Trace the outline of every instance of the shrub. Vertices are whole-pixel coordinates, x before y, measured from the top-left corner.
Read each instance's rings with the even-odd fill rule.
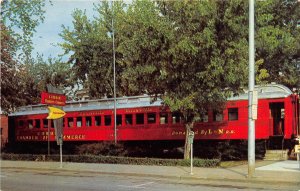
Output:
[[[80,145],[76,147],[76,153],[80,155],[92,155],[119,156],[125,156],[127,155],[127,151],[124,148],[123,143],[122,145],[121,143],[115,144],[111,142],[100,142],[98,143],[89,143]]]
[[[63,155],[63,161],[67,162],[90,163],[99,163],[120,164],[143,165],[148,165],[169,166],[190,166],[190,160],[178,159],[168,159],[146,158],[139,158],[125,157],[107,156],[85,155]],[[49,156],[43,155],[21,154],[12,154],[2,153],[1,158],[4,160],[16,160],[39,161],[45,161],[43,160],[52,161],[59,161],[61,156],[57,155],[53,155]],[[196,167],[216,167],[220,165],[220,159],[201,159],[195,158],[193,161],[193,165]]]

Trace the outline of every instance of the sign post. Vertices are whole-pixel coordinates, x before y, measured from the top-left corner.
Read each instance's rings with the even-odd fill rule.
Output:
[[[299,163],[299,170],[300,168],[300,145],[295,145],[294,149],[296,154],[297,154],[297,160]]]
[[[41,103],[51,105],[48,107],[49,113],[47,119],[53,119],[53,124],[54,124],[56,140],[58,145],[60,145],[60,168],[62,168],[62,153],[63,133],[63,117],[66,113],[62,110],[62,106],[66,105],[66,97],[61,89],[59,89],[49,84],[48,83],[47,88],[48,92],[42,92],[41,97]],[[49,136],[50,138],[50,134],[48,131],[48,155],[50,152],[50,141]],[[56,107],[51,107],[52,106],[58,106]]]
[[[52,107],[48,107],[49,113],[47,119],[52,119],[54,120],[55,132],[57,143],[59,146],[60,144],[60,168],[62,168],[62,152],[63,134],[63,117],[66,113],[62,110],[58,108]]]
[[[63,141],[61,136],[60,140],[60,144],[59,142],[60,148],[60,168],[62,168],[62,143]]]
[[[189,135],[188,137],[191,148],[190,156],[191,162],[190,170],[190,174],[193,175],[193,147],[194,133],[195,132],[191,131],[190,130]]]

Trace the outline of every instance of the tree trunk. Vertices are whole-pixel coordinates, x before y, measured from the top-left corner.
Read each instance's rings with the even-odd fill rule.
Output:
[[[187,123],[186,126],[186,135],[185,139],[184,154],[184,159],[190,159],[190,153],[191,149],[190,145],[191,146],[189,142],[189,134],[193,127],[193,123]]]

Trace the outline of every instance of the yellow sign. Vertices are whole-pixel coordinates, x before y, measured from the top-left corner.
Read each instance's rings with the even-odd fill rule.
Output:
[[[54,107],[48,107],[49,113],[48,117],[46,118],[49,119],[58,119],[63,117],[63,115],[64,117],[66,113],[62,110]]]

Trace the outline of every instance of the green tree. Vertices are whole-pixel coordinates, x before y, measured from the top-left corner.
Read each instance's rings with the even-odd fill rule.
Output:
[[[122,56],[122,58],[118,60],[118,66],[124,68],[123,72],[120,74],[121,78],[121,86],[125,95],[138,95],[146,93],[152,95],[164,93],[165,85],[167,78],[167,74],[165,68],[169,64],[170,56],[169,50],[175,37],[172,31],[172,27],[167,18],[159,14],[159,10],[155,3],[150,1],[135,1],[128,5],[127,13],[117,18],[119,24],[119,28],[117,28],[119,36],[118,51]]]
[[[88,19],[85,12],[80,10],[73,11],[73,28],[63,27],[63,30],[60,35],[65,41],[59,45],[65,50],[66,54],[70,53],[71,55],[69,61],[75,74],[74,75],[74,81],[81,83],[84,87],[88,89],[91,97],[113,96],[113,87],[112,42],[112,28],[111,24],[112,18],[112,10],[110,4],[104,1],[94,7],[98,16],[95,15],[96,19],[92,20]],[[124,5],[122,2],[115,2],[115,13],[122,14]],[[120,73],[121,68],[117,67],[117,72]]]
[[[246,7],[242,1],[232,1],[228,2],[218,1],[162,1],[155,2],[144,0],[146,1],[134,1],[126,7],[120,2],[115,4],[114,10],[117,51],[118,85],[119,95],[133,95],[145,93],[152,95],[160,96],[173,111],[180,111],[188,133],[193,126],[195,116],[199,116],[207,110],[209,105],[214,108],[219,109],[229,95],[233,92],[238,92],[240,87],[244,86],[247,75],[247,31],[245,24],[247,20],[244,15]],[[88,21],[83,11],[74,11],[74,30],[65,27],[61,35],[65,40],[62,46],[67,52],[72,52],[70,59],[73,64],[78,79],[88,83],[89,90],[92,95],[102,96],[106,93],[112,95],[112,72],[111,35],[111,8],[108,3],[103,2],[98,8],[99,16],[93,21]],[[189,147],[186,141],[186,149],[185,158],[188,158]],[[99,89],[92,89],[94,85]]]
[[[277,82],[286,85],[291,88],[300,86],[299,76],[300,74],[299,68],[300,50],[300,28],[296,26],[300,18],[300,4],[296,1],[288,0],[284,1],[278,0],[272,1],[258,1],[256,7],[256,60],[260,60],[262,61],[259,65],[258,69],[265,69],[269,75],[266,80],[269,82]]]
[[[44,9],[43,11],[44,1],[40,0],[36,0],[32,1],[28,0],[10,0],[12,1],[4,0],[1,3],[1,75],[1,110],[6,113],[10,112],[20,105],[27,104],[26,100],[23,95],[25,84],[23,77],[28,73],[24,64],[30,60],[32,47],[31,38],[38,24],[43,21]]]
[[[15,39],[14,39],[7,33],[2,33],[2,31],[6,30],[6,28],[2,23],[1,25],[1,110],[6,113],[12,110],[17,106],[22,104],[22,100],[17,96],[21,81],[20,78],[19,72],[22,67],[13,57],[15,53],[16,49],[15,51],[13,44],[15,43]]]
[[[113,94],[112,78],[112,28],[111,21],[114,17],[114,22],[117,62],[117,85],[118,95],[136,95],[145,93],[162,98],[172,111],[181,111],[182,119],[186,126],[186,137],[193,126],[194,122],[209,109],[213,109],[221,111],[226,100],[231,95],[236,94],[247,85],[248,73],[248,3],[242,0],[220,1],[156,1],[143,0],[133,1],[127,5],[122,2],[116,2],[113,7],[107,2],[100,3],[96,8],[98,14],[94,20],[88,20],[85,13],[78,10],[73,14],[74,24],[74,29],[65,28],[61,34],[65,42],[61,44],[67,53],[71,52],[70,62],[75,73],[76,80],[82,81],[89,90],[92,97],[99,97]],[[294,23],[299,13],[297,6],[290,1],[283,1],[287,4],[276,1],[257,2],[257,34],[256,38],[257,50],[257,70],[259,83],[265,83],[275,79],[279,82],[286,80],[290,83],[296,83],[297,75],[292,61],[299,58],[299,30],[291,23],[292,28],[283,31],[284,27],[290,22]],[[291,76],[292,78],[276,79],[278,72]],[[186,141],[185,158],[188,158],[189,148]],[[279,9],[280,5],[285,5],[284,9]]]
[[[68,64],[63,62],[60,59],[50,58],[45,62],[40,55],[35,59],[31,57],[32,45],[31,37],[32,37],[38,24],[44,20],[44,12],[43,8],[45,4],[44,0],[25,1],[23,0],[13,0],[11,1],[2,1],[1,4],[2,8],[1,13],[2,18],[1,27],[1,107],[2,110],[7,113],[14,110],[17,106],[31,104],[37,104],[40,100],[40,92],[46,90],[46,84],[51,83],[56,86],[69,87],[69,93],[72,89],[72,73]]]
[[[6,26],[6,30],[1,30],[1,33],[9,33],[9,35],[13,37],[16,41],[15,45],[19,52],[19,58],[25,59],[25,61],[30,59],[32,50],[33,50],[32,43],[32,37],[34,33],[37,26],[44,20],[44,16],[45,10],[43,9],[45,5],[45,0],[2,0],[1,3],[1,22]]]
[[[242,27],[247,21],[244,14],[246,7],[242,1],[232,1],[228,2],[224,1],[164,1],[158,2],[160,11],[155,11],[161,13],[168,23],[170,28],[168,36],[170,45],[166,48],[165,47],[161,50],[159,55],[167,55],[167,62],[160,62],[157,67],[160,71],[159,77],[153,78],[152,73],[148,77],[149,81],[143,86],[150,90],[153,86],[148,87],[152,80],[157,78],[157,83],[163,85],[158,90],[166,104],[169,106],[172,111],[181,111],[183,120],[186,125],[186,132],[185,153],[184,158],[188,158],[190,150],[187,137],[196,119],[209,109],[213,108],[220,111],[226,99],[232,92],[236,93],[245,85],[247,74],[247,38],[245,38],[246,29]],[[150,58],[149,52],[145,57]],[[145,44],[152,44],[151,40]],[[165,45],[165,42],[161,42],[161,46]]]
[[[73,89],[74,87],[73,78],[73,74],[68,63],[64,62],[60,59],[53,58],[49,57],[46,61],[39,54],[36,59],[32,59],[30,64],[26,64],[25,67],[26,74],[21,75],[22,80],[24,83],[23,97],[27,100],[27,104],[39,103],[40,99],[40,93],[47,90],[47,84],[53,85],[54,87],[58,87],[65,90],[65,92],[69,97],[69,99],[72,99],[74,95]]]

